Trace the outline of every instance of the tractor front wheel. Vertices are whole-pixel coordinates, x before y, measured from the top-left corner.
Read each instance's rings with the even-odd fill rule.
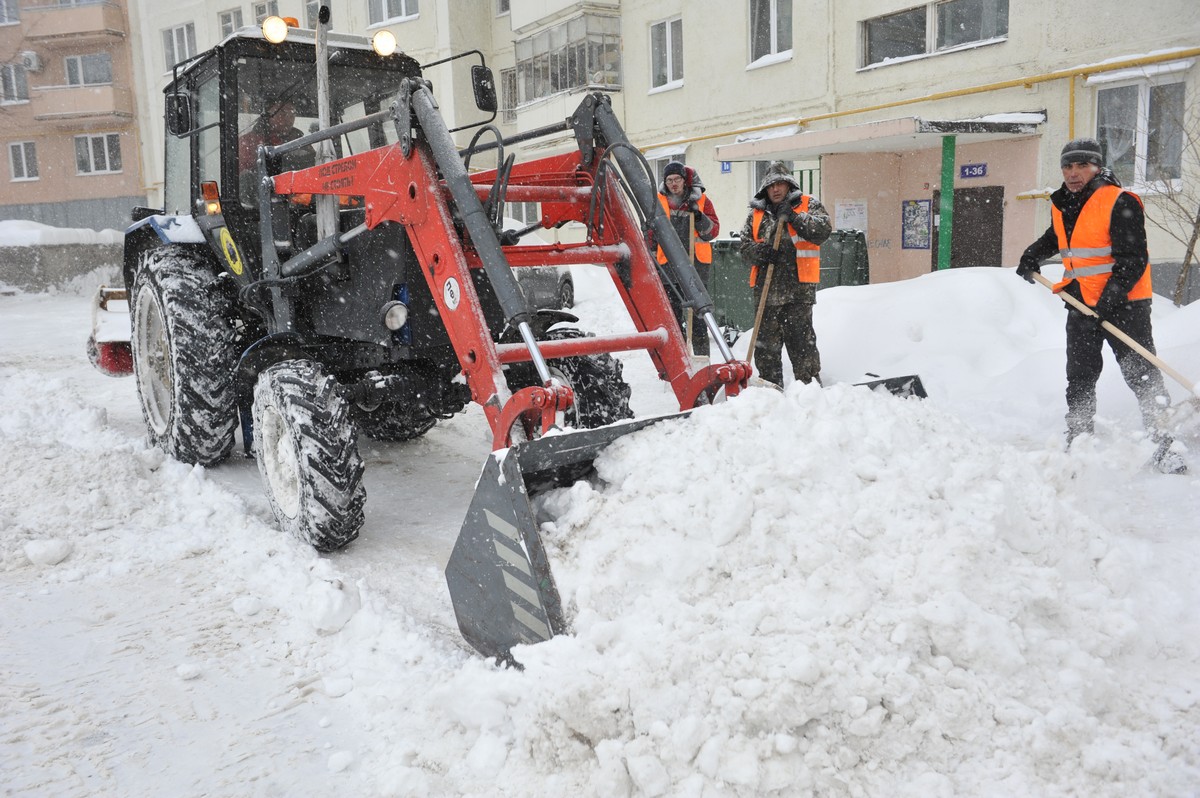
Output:
[[[254,449],[275,519],[283,530],[320,551],[337,550],[357,537],[364,520],[365,489],[362,482],[364,470],[349,413],[349,405],[339,393],[337,381],[313,361],[295,360],[275,364],[261,373],[255,388],[253,408]]]

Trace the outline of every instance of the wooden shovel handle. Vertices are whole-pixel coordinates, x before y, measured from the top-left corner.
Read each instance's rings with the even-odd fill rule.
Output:
[[[751,335],[748,343],[747,362],[753,364],[754,350],[762,317],[764,312],[773,272],[774,261],[768,263],[764,280],[762,293],[758,305]],[[772,251],[778,251],[785,224],[781,220],[777,223],[772,246]]]
[[[1200,396],[1200,388],[1193,382],[1189,380],[1110,322],[1101,319],[1101,326],[1120,340],[1148,361],[1170,376],[1181,385],[1196,396]],[[1085,315],[1098,318],[1094,310],[1070,294],[1059,291],[1058,296]],[[1053,290],[1053,283],[1048,279],[1035,271],[1032,275],[1035,280],[1047,288]]]

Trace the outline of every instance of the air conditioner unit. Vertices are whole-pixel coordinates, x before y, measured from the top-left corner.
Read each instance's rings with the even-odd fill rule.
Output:
[[[23,51],[20,55],[23,67],[26,71],[34,73],[40,72],[42,68],[42,62],[38,53],[33,51]]]

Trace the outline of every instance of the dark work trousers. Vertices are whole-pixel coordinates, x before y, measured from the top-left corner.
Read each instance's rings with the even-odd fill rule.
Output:
[[[1102,345],[1105,340],[1112,349],[1125,381],[1137,398],[1144,426],[1156,442],[1167,439],[1161,428],[1164,413],[1170,401],[1160,370],[1101,326],[1099,320],[1070,308],[1066,322],[1067,428],[1068,443],[1080,434],[1093,432],[1093,420],[1096,410],[1096,386],[1103,367]],[[1152,337],[1150,300],[1122,304],[1107,320],[1149,351],[1156,354]]]
[[[781,304],[768,304],[764,310],[753,355],[760,378],[783,386],[782,349],[786,347],[796,381],[807,383],[819,377],[821,365],[813,322],[813,311],[815,300],[815,285],[809,291],[802,285],[798,297]]]
[[[700,356],[709,356],[709,338],[706,326],[702,317],[697,312],[692,313],[692,342],[694,354]],[[686,319],[687,313],[684,307],[682,298],[676,295],[676,292],[668,288],[667,291],[674,314],[686,338]],[[701,281],[707,290],[712,265],[695,261],[695,267]]]

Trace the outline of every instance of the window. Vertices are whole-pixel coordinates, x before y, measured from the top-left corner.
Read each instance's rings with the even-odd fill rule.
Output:
[[[305,27],[315,30],[317,26],[320,0],[307,0],[305,7]]]
[[[770,166],[774,161],[753,161],[752,182],[750,191],[751,195],[755,194],[758,190]],[[793,161],[780,161],[787,169],[792,174],[795,170],[795,166]]]
[[[518,91],[517,72],[515,68],[502,70],[500,74],[502,122],[509,122],[517,121],[516,107],[518,103]]]
[[[515,220],[525,226],[540,222],[541,217],[540,208],[540,204],[536,202],[505,203],[505,216]]]
[[[903,11],[866,20],[860,23],[864,67],[889,60],[916,57],[978,43],[1003,41],[1008,33],[1008,0],[943,0]]]
[[[1107,160],[1119,180],[1126,186],[1144,186],[1163,181],[1175,181],[1181,178],[1184,143],[1185,83],[1179,82],[1142,81],[1132,84],[1100,89],[1097,94],[1097,136],[1107,156]]]
[[[686,159],[683,152],[678,152],[680,153],[667,155],[659,158],[647,159],[656,180],[656,188],[660,186],[664,181],[664,170],[668,163],[673,162],[677,162],[686,165]]]
[[[975,42],[990,40],[1007,35],[1008,11],[1008,0],[951,0],[937,4],[936,29],[937,50],[941,50]]]
[[[253,4],[253,10],[256,24],[261,23],[267,16],[279,16],[277,0],[269,0],[268,2],[256,3]]]
[[[678,17],[673,19],[653,24],[650,29],[651,67],[651,88],[657,88],[682,84],[683,74],[682,19]]]
[[[766,56],[784,54],[792,50],[792,0],[750,0],[750,61],[754,62]]]
[[[23,66],[19,64],[5,64],[0,66],[0,104],[23,102],[29,100],[26,72]]]
[[[14,24],[20,21],[18,5],[19,0],[0,0],[0,25],[7,24]]]
[[[107,84],[112,83],[112,66],[111,55],[107,53],[79,56],[69,56],[65,58],[67,84],[73,86]]]
[[[10,143],[9,150],[12,181],[38,179],[38,169],[35,143],[31,141]]]
[[[243,26],[243,18],[241,8],[237,8],[219,13],[219,25],[222,38],[226,37]]]
[[[515,52],[517,61],[519,101],[525,103],[560,92],[593,85],[616,86],[620,84],[620,51],[619,18],[585,14],[515,42]]]
[[[410,18],[418,16],[419,10],[418,0],[369,0],[368,6],[370,23],[375,24],[390,20]]]
[[[116,133],[75,136],[75,143],[77,174],[96,174],[121,172],[120,136]]]
[[[57,6],[61,7],[80,6],[100,4],[106,1],[104,0],[57,0]]]
[[[188,24],[164,30],[163,35],[163,43],[167,70],[170,71],[176,64],[189,58],[197,53],[194,22]]]
[[[497,16],[501,16],[510,12],[510,0],[497,0]]]

